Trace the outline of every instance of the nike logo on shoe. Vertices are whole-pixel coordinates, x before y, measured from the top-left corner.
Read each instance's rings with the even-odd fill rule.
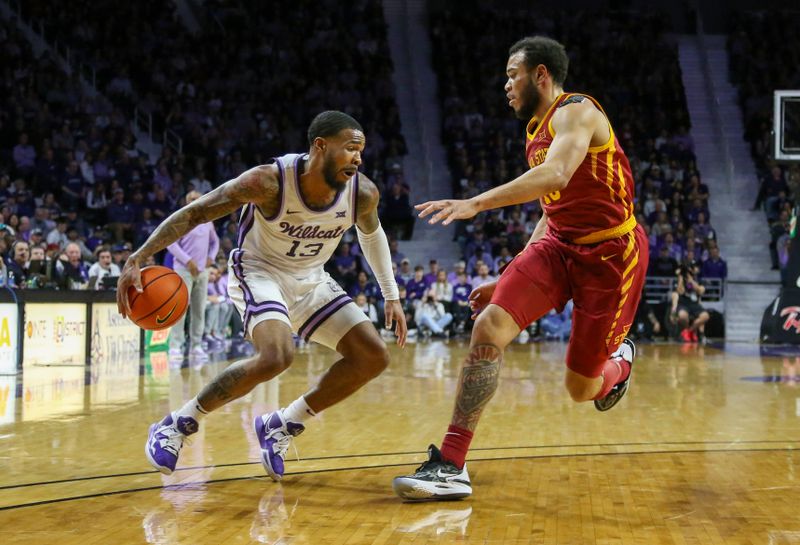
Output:
[[[613,255],[605,256],[601,256],[601,258],[604,262],[605,261],[612,258],[616,256],[618,254],[611,254]]]

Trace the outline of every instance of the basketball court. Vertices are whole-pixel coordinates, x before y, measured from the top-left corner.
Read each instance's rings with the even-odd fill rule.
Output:
[[[163,352],[142,361],[103,362],[93,366],[27,367],[22,375],[0,377],[0,453],[0,542],[6,544],[260,543],[277,544],[666,544],[800,544],[800,352],[761,351],[751,345],[729,345],[727,350],[693,345],[640,345],[631,390],[619,406],[605,414],[572,402],[562,385],[564,345],[556,343],[512,345],[506,354],[499,391],[482,418],[468,462],[475,494],[466,501],[412,504],[402,502],[391,492],[391,477],[410,472],[423,460],[426,445],[440,442],[450,415],[460,363],[467,350],[465,342],[421,342],[402,351],[393,346],[391,369],[351,398],[316,417],[296,442],[298,461],[290,448],[284,482],[275,484],[264,475],[251,425],[253,416],[275,409],[304,392],[331,363],[332,353],[315,345],[300,351],[290,372],[212,414],[184,448],[178,470],[169,478],[151,469],[143,454],[148,425],[192,396],[228,362],[218,361],[196,368],[170,368]]]

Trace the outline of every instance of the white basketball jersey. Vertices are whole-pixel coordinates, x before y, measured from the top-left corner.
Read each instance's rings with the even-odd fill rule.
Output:
[[[305,202],[300,192],[299,179],[308,154],[287,154],[275,160],[280,172],[279,206],[275,216],[266,217],[257,205],[249,204],[243,207],[240,217],[238,236],[238,247],[232,254],[233,264],[279,270],[297,277],[307,276],[315,270],[320,270],[333,254],[346,230],[355,223],[356,200],[358,192],[358,173],[349,180],[344,189],[337,194],[332,204],[322,209],[314,209]]]

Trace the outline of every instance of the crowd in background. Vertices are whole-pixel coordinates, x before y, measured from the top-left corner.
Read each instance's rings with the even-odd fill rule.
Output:
[[[731,79],[738,87],[745,128],[745,138],[750,144],[751,152],[756,166],[758,179],[753,181],[754,210],[762,209],[770,228],[770,249],[772,269],[784,273],[787,265],[791,226],[790,222],[800,186],[800,163],[782,164],[775,161],[772,147],[773,111],[773,90],[800,90],[800,73],[796,68],[800,63],[800,41],[795,30],[800,24],[800,15],[796,12],[761,12],[749,11],[734,14],[728,39]]]
[[[337,107],[354,115],[366,128],[367,146],[362,169],[382,189],[381,219],[393,240],[410,238],[413,231],[411,186],[402,167],[405,150],[391,77],[393,69],[379,0],[360,0],[354,10],[319,9],[319,2],[274,2],[269,10],[249,10],[244,2],[204,2],[199,17],[201,32],[191,34],[176,17],[171,4],[149,1],[125,4],[78,2],[69,6],[34,0],[21,6],[26,18],[43,23],[46,37],[71,46],[74,55],[96,67],[98,88],[110,101],[86,91],[75,77],[66,76],[46,54],[38,57],[12,25],[0,26],[5,65],[0,104],[0,214],[7,230],[0,240],[10,286],[111,287],[115,269],[182,201],[188,190],[206,191],[277,154],[306,149],[304,129],[318,111]],[[605,107],[631,163],[637,187],[636,214],[651,239],[651,276],[673,276],[685,266],[698,278],[724,278],[728,272],[718,250],[708,206],[708,190],[696,168],[676,49],[665,37],[662,18],[628,13],[608,16],[578,11],[528,17],[473,1],[473,10],[433,10],[430,22],[443,116],[443,131],[455,196],[468,197],[516,177],[524,171],[524,124],[515,119],[503,100],[504,63],[512,37],[544,32],[565,43],[571,60],[566,89],[593,94]],[[474,222],[460,222],[456,235],[463,257],[444,285],[435,281],[439,272],[396,259],[397,274],[405,290],[408,315],[434,335],[468,328],[467,289],[489,280],[526,244],[542,213],[536,202],[480,215]],[[381,320],[380,299],[354,237],[349,233],[328,268],[371,314]],[[152,114],[157,130],[170,129],[183,140],[180,152],[165,144],[156,161],[140,152],[130,123],[134,105]],[[23,265],[23,244],[15,261],[11,244],[25,240],[30,250],[42,248],[45,274],[31,282]],[[217,221],[221,266],[236,242],[237,216]],[[65,281],[66,270],[85,271]],[[415,272],[428,279],[423,290]]]

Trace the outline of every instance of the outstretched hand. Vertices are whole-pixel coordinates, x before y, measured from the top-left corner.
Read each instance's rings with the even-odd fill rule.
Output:
[[[402,349],[405,345],[407,334],[407,327],[405,315],[399,300],[386,300],[384,311],[385,315],[385,325],[386,329],[392,329],[392,322],[395,322],[394,332],[397,338],[397,343]]]
[[[420,211],[419,217],[424,218],[434,213],[436,214],[428,220],[430,224],[435,224],[441,221],[443,225],[449,225],[452,221],[460,219],[468,219],[474,217],[479,211],[473,199],[463,200],[445,199],[447,200],[429,201],[415,206],[416,210]]]

